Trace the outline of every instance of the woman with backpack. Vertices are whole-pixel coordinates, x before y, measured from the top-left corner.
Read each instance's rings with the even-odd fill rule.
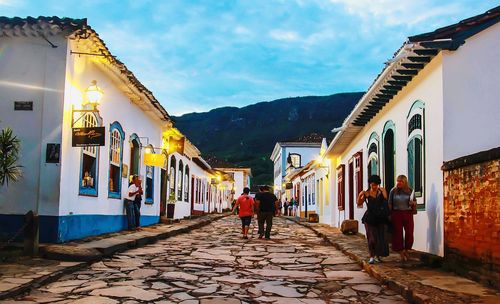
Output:
[[[368,207],[362,218],[362,223],[365,224],[367,241],[370,255],[369,264],[374,264],[376,261],[381,263],[381,257],[385,257],[389,255],[389,248],[385,236],[386,226],[388,222],[389,213],[389,209],[387,201],[387,193],[384,188],[380,187],[381,181],[380,177],[377,175],[371,175],[368,180],[369,186],[368,190],[360,192],[358,198],[358,207],[362,208],[364,202]]]
[[[408,185],[408,178],[404,175],[398,175],[396,185],[390,192],[389,197],[389,206],[391,210],[391,218],[393,229],[392,249],[400,254],[402,263],[409,259],[409,252],[412,248],[414,237],[414,226],[413,215],[417,213],[415,193]]]

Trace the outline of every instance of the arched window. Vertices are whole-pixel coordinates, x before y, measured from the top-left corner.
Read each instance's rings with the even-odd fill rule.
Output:
[[[98,196],[98,183],[99,151],[99,147],[95,146],[88,146],[82,148],[80,171],[79,194],[82,195],[94,196]],[[87,113],[83,118],[81,126],[85,128],[86,127],[97,127],[99,124],[97,116],[91,113]]]
[[[396,155],[395,146],[395,125],[393,121],[388,121],[385,125],[382,135],[383,147],[383,180],[384,184],[383,185],[388,191],[395,186],[395,174],[396,170],[395,165],[395,153]]]
[[[378,135],[374,132],[370,135],[367,148],[368,148],[367,159],[367,178],[368,178],[372,175],[380,175],[379,170],[379,139]]]
[[[153,204],[154,202],[154,166],[146,166],[145,190],[145,203],[148,204]],[[154,150],[153,146],[149,145],[148,148],[151,152],[149,152],[154,154]]]
[[[177,197],[178,201],[182,201],[183,195],[183,172],[184,166],[182,160],[181,161],[180,159],[178,168],[177,187]]]
[[[408,160],[408,178],[409,186],[413,188],[417,197],[422,197],[424,186],[424,160],[425,156],[424,149],[424,123],[425,119],[424,112],[425,112],[424,103],[420,101],[416,101],[412,106],[408,114],[407,119],[408,140],[407,144]]]
[[[110,149],[109,170],[108,193],[108,198],[114,198],[121,199],[121,191],[122,185],[121,178],[122,174],[123,152],[123,143],[125,136],[125,134],[119,122],[115,122],[110,125]]]
[[[175,200],[176,198],[175,194],[176,168],[176,160],[175,156],[171,156],[170,158],[169,177],[169,200]]]
[[[184,200],[185,202],[189,202],[189,167],[190,166],[186,165],[184,171]]]

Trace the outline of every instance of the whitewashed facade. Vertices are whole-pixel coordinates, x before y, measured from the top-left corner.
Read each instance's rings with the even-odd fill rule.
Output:
[[[367,179],[370,174],[379,174],[382,179],[382,185],[390,190],[397,175],[403,174],[409,177],[410,183],[417,193],[418,213],[415,217],[414,249],[443,257],[443,175],[441,168],[444,161],[500,146],[500,133],[490,130],[500,130],[500,121],[497,117],[500,112],[498,76],[500,61],[496,53],[500,46],[500,26],[495,22],[485,25],[487,20],[479,18],[476,22],[426,34],[410,37],[355,107],[330,145],[326,154],[330,167],[330,199],[333,203],[326,209],[331,215],[321,220],[338,228],[344,219],[361,219],[366,207],[359,209],[355,203],[358,192],[368,187]],[[360,225],[360,232],[365,234],[364,227]]]
[[[284,182],[287,171],[290,165],[295,168],[301,168],[311,161],[314,160],[320,151],[321,143],[297,142],[277,142],[274,148],[270,158],[273,162],[274,166],[274,193],[280,199],[285,192]],[[291,164],[287,163],[290,155]]]

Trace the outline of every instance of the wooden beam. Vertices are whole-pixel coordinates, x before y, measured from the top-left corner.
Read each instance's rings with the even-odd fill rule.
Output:
[[[384,98],[388,98],[389,100],[392,99],[393,95],[381,94],[376,94],[377,97]]]
[[[406,86],[407,82],[408,81],[404,81],[388,80],[390,81],[386,81],[390,84],[394,86],[400,86],[401,88],[405,86]]]
[[[418,70],[401,69],[399,69],[395,71],[402,75],[416,75],[418,74]]]
[[[381,89],[379,91],[384,94],[388,94],[395,95],[399,92],[395,90],[391,90]]]
[[[388,90],[398,91],[402,89],[403,86],[393,85],[384,85],[383,87]]]
[[[424,64],[418,63],[402,63],[401,65],[406,68],[409,69],[422,69],[424,68]]]
[[[413,62],[426,63],[430,62],[431,58],[432,57],[424,56],[409,56],[408,59],[409,60]]]
[[[428,55],[430,56],[434,56],[438,54],[439,50],[433,49],[420,49],[418,50],[414,50],[414,53],[418,55],[424,56]]]
[[[412,76],[395,75],[390,76],[395,80],[398,81],[406,81],[408,82],[412,80]]]

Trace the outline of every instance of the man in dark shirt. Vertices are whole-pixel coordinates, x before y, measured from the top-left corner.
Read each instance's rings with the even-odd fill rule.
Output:
[[[258,214],[259,238],[260,239],[265,235],[265,239],[270,239],[270,235],[272,224],[273,216],[277,215],[278,207],[278,199],[274,194],[269,192],[269,186],[263,186],[258,190],[262,191],[256,194],[255,198]],[[264,223],[266,224],[265,231],[264,230]]]

